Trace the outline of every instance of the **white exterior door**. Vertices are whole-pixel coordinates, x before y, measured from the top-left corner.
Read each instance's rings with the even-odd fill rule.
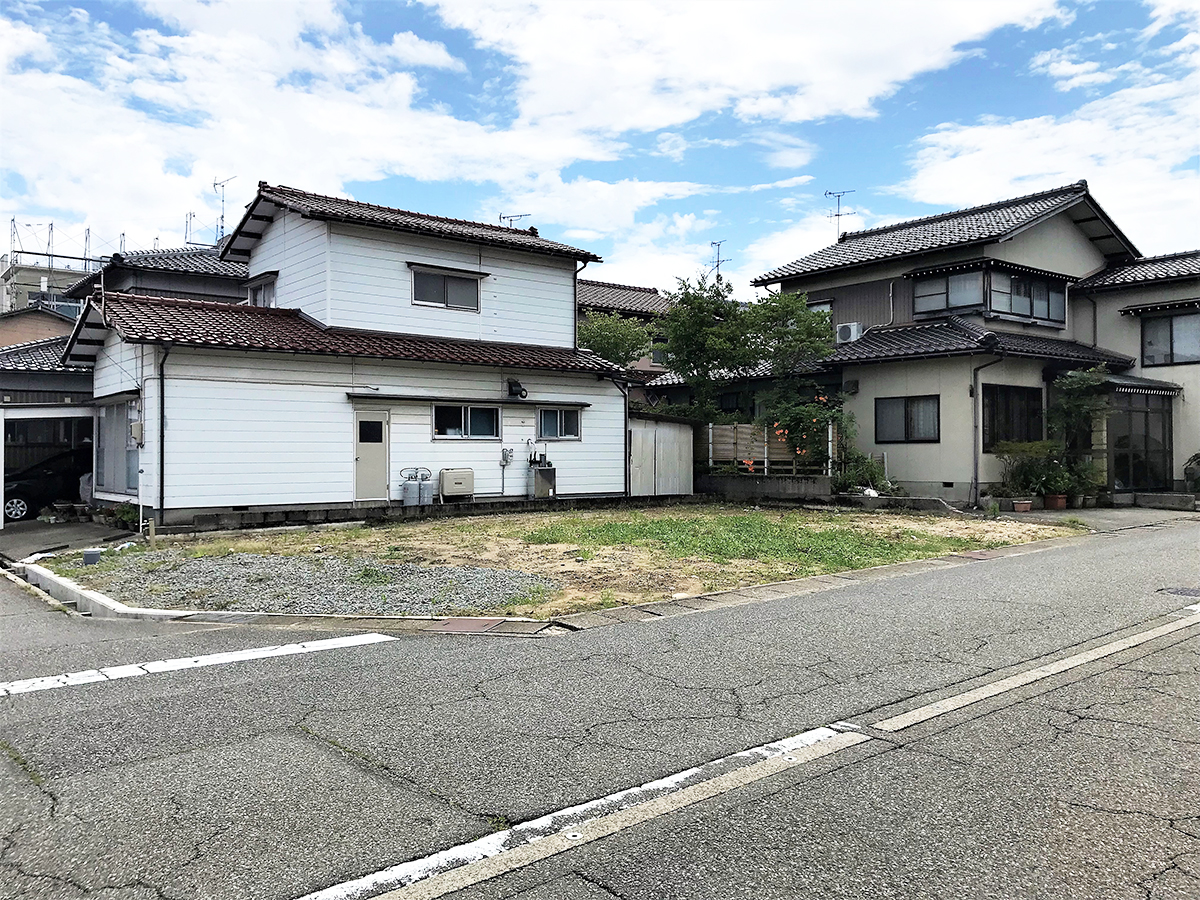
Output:
[[[388,413],[384,411],[356,411],[355,416],[355,500],[388,500]]]

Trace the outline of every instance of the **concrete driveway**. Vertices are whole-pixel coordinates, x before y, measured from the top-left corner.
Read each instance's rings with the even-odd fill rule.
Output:
[[[133,533],[97,523],[63,523],[49,524],[35,519],[8,523],[0,531],[0,556],[12,562],[18,561],[36,553],[95,546],[129,538]]]

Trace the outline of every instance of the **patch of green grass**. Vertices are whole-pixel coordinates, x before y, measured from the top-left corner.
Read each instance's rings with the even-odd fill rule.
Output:
[[[1059,524],[1071,527],[1084,529],[1088,528],[1087,524],[1082,518],[1072,515],[1063,517],[1059,520]]]
[[[755,512],[704,517],[670,517],[652,518],[638,512],[622,520],[595,521],[574,515],[526,533],[523,539],[532,544],[569,543],[594,546],[623,546],[646,547],[676,558],[697,557],[723,563],[736,559],[769,560],[801,564],[825,570],[861,568],[968,549],[977,549],[986,545],[979,540],[927,534],[911,528],[896,528],[886,535],[836,522],[836,516],[815,526],[811,517]]]
[[[362,584],[375,586],[388,585],[392,583],[393,579],[393,574],[385,570],[371,566],[364,566],[355,576],[355,580]]]

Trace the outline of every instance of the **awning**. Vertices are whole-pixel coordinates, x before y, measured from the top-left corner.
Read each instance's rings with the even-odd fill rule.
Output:
[[[1200,298],[1187,299],[1147,304],[1136,304],[1125,307],[1119,310],[1120,314],[1138,316],[1148,313],[1160,312],[1177,310],[1200,309]]]
[[[1151,379],[1136,376],[1113,374],[1105,377],[1105,383],[1111,386],[1113,391],[1117,393],[1145,394],[1169,396],[1174,396],[1182,392],[1182,386],[1171,382]]]

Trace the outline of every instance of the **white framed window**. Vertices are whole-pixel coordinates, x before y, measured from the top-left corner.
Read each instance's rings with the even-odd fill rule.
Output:
[[[276,286],[277,272],[268,272],[256,277],[247,283],[247,305],[262,307],[274,307],[276,300]]]
[[[831,313],[832,309],[832,299],[821,299],[823,300],[813,301],[808,303],[808,309],[812,312],[820,312]]]
[[[414,305],[436,306],[465,311],[480,312],[480,283],[487,274],[434,267],[408,263],[412,277],[412,301]]]
[[[576,408],[538,408],[538,440],[579,440],[581,436],[580,423],[580,410]]]
[[[488,406],[450,405],[433,405],[432,422],[434,439],[470,439],[497,440],[501,437],[500,424],[500,408]]]
[[[129,494],[137,494],[140,458],[139,451],[139,440],[141,416],[139,400],[128,401],[100,406],[96,433],[95,450],[94,484],[105,491]]]

